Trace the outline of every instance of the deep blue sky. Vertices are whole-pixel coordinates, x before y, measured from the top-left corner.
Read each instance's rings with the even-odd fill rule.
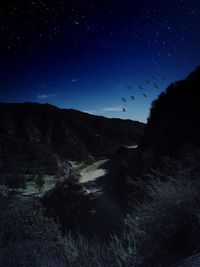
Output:
[[[21,102],[28,101],[44,103],[48,102],[62,108],[72,108],[110,117],[129,118],[135,120],[145,121],[148,115],[151,102],[169,84],[173,81],[185,78],[200,62],[200,0],[172,0],[168,1],[148,0],[78,0],[74,1],[68,0],[46,1],[42,0],[24,1],[5,0],[0,3],[1,46],[0,53],[1,62],[0,83],[1,92],[0,97],[0,102]],[[135,96],[135,100],[131,100],[130,95]],[[122,97],[126,98],[127,102],[122,102]],[[126,112],[122,112],[122,107],[126,108]],[[146,84],[145,80],[149,80],[150,84]],[[158,85],[159,89],[155,87],[154,82]],[[156,80],[152,79],[151,75],[155,76]],[[144,90],[139,89],[140,84]],[[165,81],[160,77],[165,76]]]

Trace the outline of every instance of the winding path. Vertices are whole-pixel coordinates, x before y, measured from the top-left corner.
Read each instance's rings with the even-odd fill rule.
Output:
[[[91,216],[91,229],[95,229],[95,233],[101,233],[101,235],[105,237],[112,232],[118,230],[121,225],[122,219],[123,221],[124,212],[119,199],[115,191],[115,185],[114,183],[117,173],[119,162],[107,159],[96,162],[84,168],[80,172],[81,177],[79,181],[82,183],[86,190],[86,192],[89,196],[91,200],[92,205]],[[125,146],[126,148],[131,149],[135,149],[138,147],[134,145],[132,146]]]
[[[114,230],[118,225],[120,221],[121,216],[121,212],[117,201],[115,196],[109,191],[107,187],[109,178],[109,171],[106,167],[110,160],[106,159],[104,160],[98,161],[91,165],[83,169],[80,173],[81,176],[80,181],[86,189],[87,193],[90,197],[92,202],[91,219],[91,225],[93,230],[94,228],[96,233],[101,233],[102,237],[106,236]]]
[[[98,161],[88,166],[82,170],[81,170],[80,174],[81,176],[80,181],[86,188],[88,193],[94,193],[101,192],[102,190],[102,188],[98,188],[97,184],[98,180],[99,179],[105,176],[108,172],[108,170],[104,169],[102,166],[110,160],[105,159],[105,160]]]

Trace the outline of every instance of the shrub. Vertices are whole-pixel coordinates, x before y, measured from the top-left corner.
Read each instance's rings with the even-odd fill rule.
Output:
[[[64,238],[56,242],[41,240],[21,240],[8,244],[5,246],[0,246],[0,267],[10,266],[11,267],[75,267],[79,266],[82,267],[123,267],[133,267],[135,262],[134,259],[134,249],[131,247],[127,247],[128,244],[126,238],[130,239],[126,235],[120,236],[114,235],[109,243],[105,244],[96,239],[90,240],[87,239],[79,233],[74,234],[68,233]]]
[[[25,177],[24,173],[6,173],[8,174],[3,174],[0,178],[0,182],[11,189],[18,189],[20,188],[25,189],[26,187],[26,175]]]
[[[0,241],[2,245],[5,245],[16,242],[19,240],[29,240],[34,241],[38,240],[51,241],[58,241],[60,237],[59,229],[53,221],[52,219],[49,219],[43,215],[44,211],[40,204],[35,200],[30,200],[26,199],[26,200],[15,198],[8,197],[5,201],[1,201],[0,206]]]
[[[9,244],[5,246],[0,246],[0,267],[57,267],[65,267],[69,266],[67,263],[67,259],[65,256],[63,248],[62,243],[58,242],[44,241],[34,240],[36,241],[30,240],[19,240]]]
[[[139,204],[133,205],[134,210],[131,215],[127,217],[126,225],[129,230],[129,235],[134,235],[135,237],[137,253],[137,263],[153,262],[155,264],[164,262],[166,264],[179,260],[187,256],[192,255],[195,251],[200,249],[199,243],[200,233],[200,196],[197,187],[188,180],[182,180],[184,181],[178,180],[170,180],[166,181],[154,180],[148,187],[146,199],[143,203]]]
[[[135,262],[135,256],[134,245],[133,240],[130,239],[126,232],[121,233],[123,234],[118,235],[116,234],[111,237],[107,243],[100,242],[99,240],[94,238],[89,240],[85,238],[79,234],[75,236],[70,234],[66,236],[64,245],[65,249],[65,254],[68,260],[70,267],[74,267],[78,266],[85,267],[111,267],[109,266],[118,267],[125,267],[134,266]]]
[[[70,176],[69,178],[64,180],[57,183],[56,186],[46,193],[43,198],[42,201],[47,210],[48,215],[54,217],[62,226],[63,231],[71,229],[77,229],[77,227],[81,227],[83,229],[88,229],[89,222],[91,209],[91,201],[89,195],[85,191],[84,187],[81,184],[74,181],[74,176]]]
[[[63,265],[57,263],[64,257],[61,240],[61,234],[57,225],[50,219],[43,216],[44,212],[42,207],[37,200],[21,199],[7,195],[5,187],[1,187],[1,192],[4,191],[0,195],[0,257],[0,266],[5,267],[5,266],[12,267],[21,267],[42,266],[47,267],[54,266],[60,267]]]

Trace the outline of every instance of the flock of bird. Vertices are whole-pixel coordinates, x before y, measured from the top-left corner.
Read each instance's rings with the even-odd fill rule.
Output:
[[[163,76],[159,77],[161,78],[155,77],[153,74],[151,77],[151,80],[145,80],[145,84],[150,85],[148,84],[153,84],[153,85],[156,89],[160,89],[160,87],[158,83],[160,79],[161,80],[164,81],[166,78]],[[138,87],[141,91],[145,90],[143,89],[145,88],[140,85],[138,85]],[[122,99],[122,102],[127,102],[127,99],[124,97],[120,98]],[[131,100],[135,100],[135,96],[131,95],[130,98]],[[147,96],[143,91],[142,96],[145,98],[147,98]],[[126,112],[126,108],[124,107],[122,107],[122,112]],[[132,88],[133,87],[129,85],[128,88],[128,90],[131,90]]]

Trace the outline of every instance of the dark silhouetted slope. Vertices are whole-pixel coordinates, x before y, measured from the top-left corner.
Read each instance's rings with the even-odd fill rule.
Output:
[[[141,143],[141,148],[146,151],[151,150],[158,155],[175,155],[182,147],[192,143],[194,146],[200,146],[200,67],[188,76],[185,80],[176,82],[172,84],[160,95],[158,99],[153,102],[144,137]]]
[[[48,104],[24,103],[22,104],[0,104],[0,167],[2,171],[13,169],[25,168],[26,169],[34,166],[50,168],[55,165],[55,161],[56,155],[67,160],[85,160],[92,158],[107,157],[113,153],[120,145],[137,143],[141,138],[144,128],[144,123],[136,122],[130,120],[110,119],[104,117],[96,116],[70,109],[60,109],[54,106]]]
[[[116,153],[112,164],[118,168],[117,172],[111,177],[118,196],[122,196],[123,201],[127,204],[128,195],[133,199],[142,200],[145,196],[146,193],[143,189],[145,183],[152,179],[152,175],[147,175],[152,169],[159,169],[163,170],[163,156],[179,160],[183,160],[183,156],[190,154],[194,155],[200,146],[200,68],[197,68],[197,70],[193,72],[184,80],[173,83],[153,102],[144,135],[137,149],[132,150],[123,148]]]

